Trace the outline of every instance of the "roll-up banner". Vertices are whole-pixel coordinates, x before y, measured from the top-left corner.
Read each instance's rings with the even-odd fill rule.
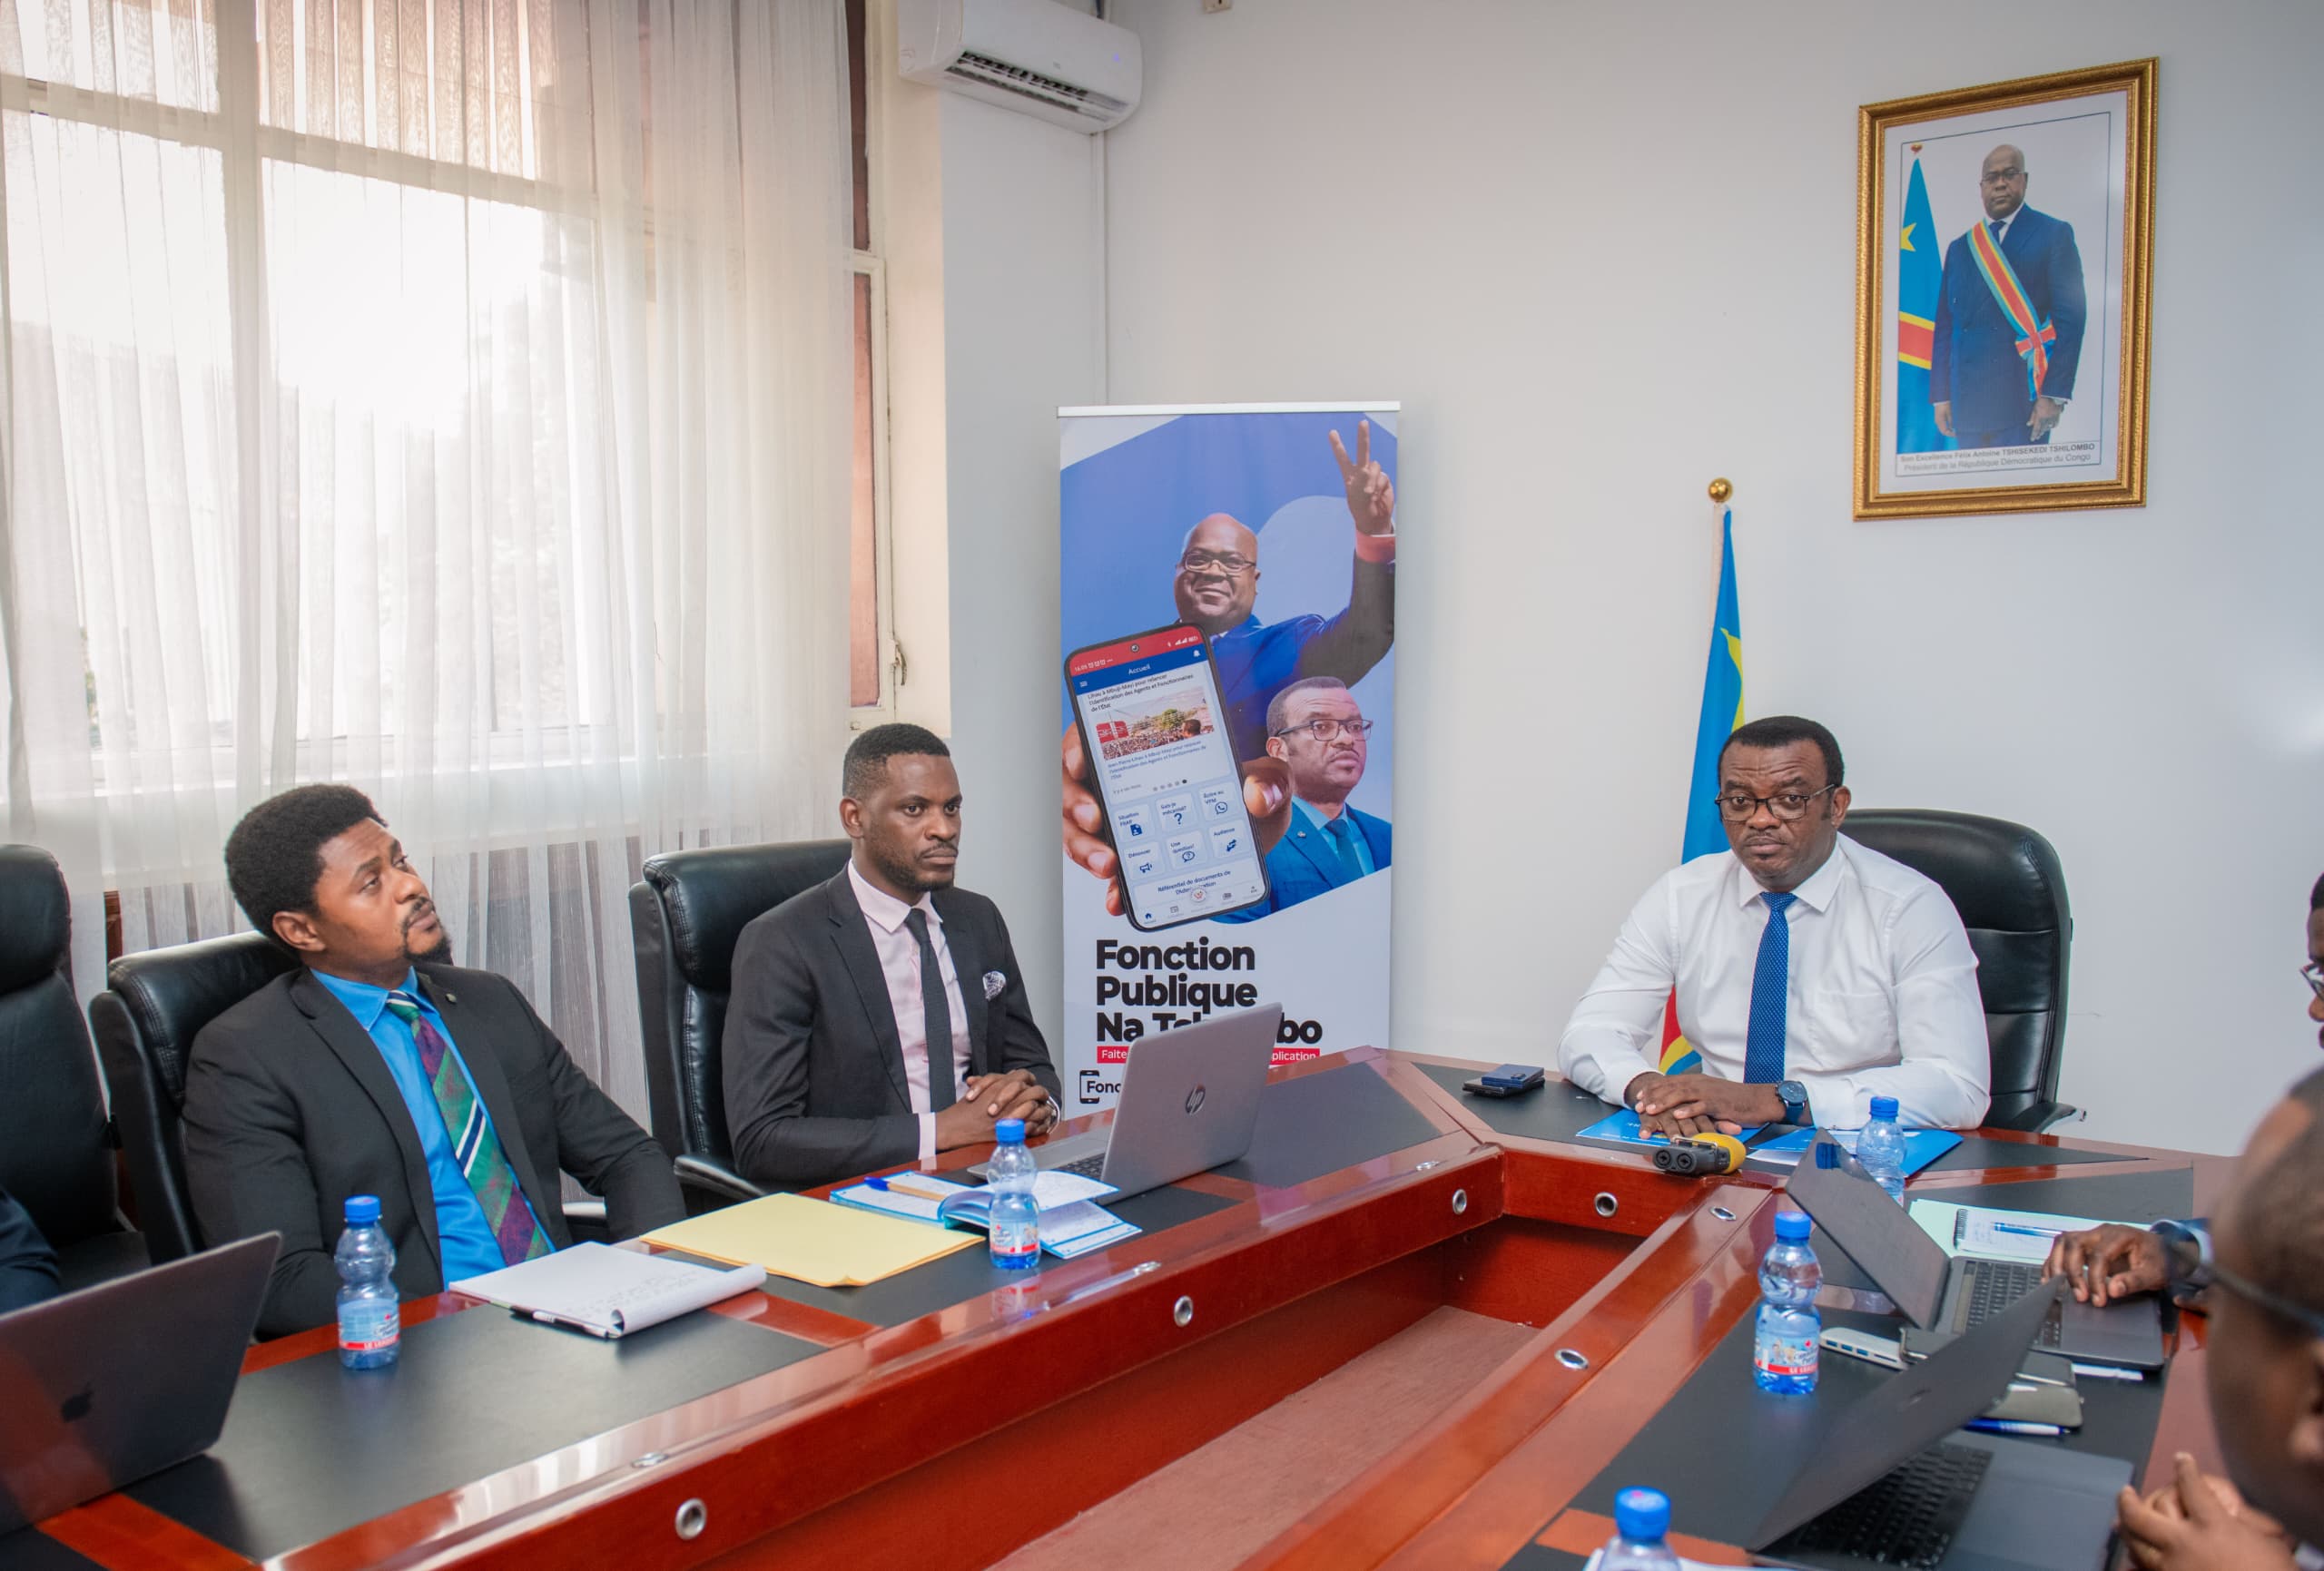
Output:
[[[1225,1012],[1280,1001],[1277,1063],[1389,1040],[1397,404],[1349,403],[1061,409],[1061,726],[1065,1041],[1068,1114],[1113,1105],[1130,1048],[1147,1036]]]

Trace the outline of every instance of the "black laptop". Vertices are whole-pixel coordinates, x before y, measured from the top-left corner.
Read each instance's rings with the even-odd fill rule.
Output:
[[[269,1232],[0,1315],[0,1536],[84,1502],[208,1450],[221,1433],[279,1248],[280,1234]]]
[[[1823,1436],[1746,1545],[1765,1560],[1841,1571],[2101,1571],[2107,1557],[2118,1492],[2133,1475],[2129,1461],[2065,1448],[2054,1440],[2024,1439],[1960,1431],[2004,1391],[2063,1285],[2054,1282],[2024,1298],[1858,1399]]]
[[[2040,1286],[2043,1275],[2035,1263],[1951,1256],[1876,1184],[1856,1173],[1803,1159],[1787,1183],[1789,1194],[1916,1327],[1945,1338],[1976,1326]],[[2103,1308],[2066,1299],[2059,1300],[2034,1345],[2075,1360],[2152,1370],[2163,1366],[2165,1356],[2159,1303],[2141,1301]]]

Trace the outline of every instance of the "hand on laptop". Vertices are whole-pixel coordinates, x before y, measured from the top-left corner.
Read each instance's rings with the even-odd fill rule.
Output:
[[[2175,1480],[2142,1499],[2127,1486],[2118,1498],[2118,1526],[2132,1561],[2143,1571],[2290,1571],[2295,1565],[2293,1540],[2278,1522],[2245,1503],[2230,1481],[2201,1473],[2188,1454],[2177,1456]]]
[[[2054,1240],[2043,1266],[2044,1277],[2064,1275],[2077,1301],[2102,1306],[2113,1300],[2161,1290],[2169,1282],[2170,1256],[2162,1238],[2150,1231],[2120,1224],[2107,1224],[2087,1231],[2061,1234]]]

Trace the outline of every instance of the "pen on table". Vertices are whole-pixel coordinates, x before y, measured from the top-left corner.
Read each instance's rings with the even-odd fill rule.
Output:
[[[2062,1426],[2055,1424],[1986,1419],[1980,1418],[1970,1420],[1963,1427],[1968,1429],[2005,1435],[2055,1438],[2062,1436],[2063,1432]]]
[[[2053,1240],[2060,1234],[2058,1230],[2016,1224],[1993,1220],[1986,1224],[1992,1232],[2049,1240]]]
[[[2126,1368],[2075,1362],[2070,1366],[2075,1376],[2126,1382],[2143,1382],[2145,1377],[2143,1371]]]

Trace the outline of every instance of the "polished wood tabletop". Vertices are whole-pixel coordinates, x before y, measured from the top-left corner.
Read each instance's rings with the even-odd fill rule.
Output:
[[[1527,1330],[1484,1378],[1459,1385],[1405,1438],[1241,1558],[1254,1567],[1500,1566],[1531,1543],[1585,1552],[1606,1536],[1603,1520],[1566,1507],[1756,1303],[1756,1265],[1770,1237],[1782,1178],[1748,1171],[1706,1181],[1662,1175],[1643,1154],[1502,1132],[1445,1070],[1491,1066],[1368,1048],[1276,1068],[1275,1083],[1350,1070],[1382,1081],[1410,1112],[1396,1147],[1283,1187],[1214,1172],[1179,1186],[1219,1203],[1206,1213],[893,1323],[755,1291],[709,1312],[810,1345],[782,1367],[587,1435],[264,1558],[288,1571],[366,1566],[984,1566],[1019,1550],[1448,1306]],[[245,1567],[261,1561],[123,1492],[0,1538],[0,1571],[23,1566]],[[2185,1174],[2200,1211],[2226,1179],[2225,1160],[2064,1137],[1986,1132],[2014,1164],[1920,1174],[1916,1194],[2067,1177]],[[2176,1449],[2214,1457],[2203,1400],[2200,1336],[2181,1330],[2146,1476],[2156,1477]],[[253,1349],[244,1375],[334,1355],[328,1327]],[[406,1328],[492,1309],[449,1292],[403,1306]],[[512,1393],[509,1401],[555,1407],[559,1391]],[[982,1159],[972,1150],[943,1154],[939,1171]]]

